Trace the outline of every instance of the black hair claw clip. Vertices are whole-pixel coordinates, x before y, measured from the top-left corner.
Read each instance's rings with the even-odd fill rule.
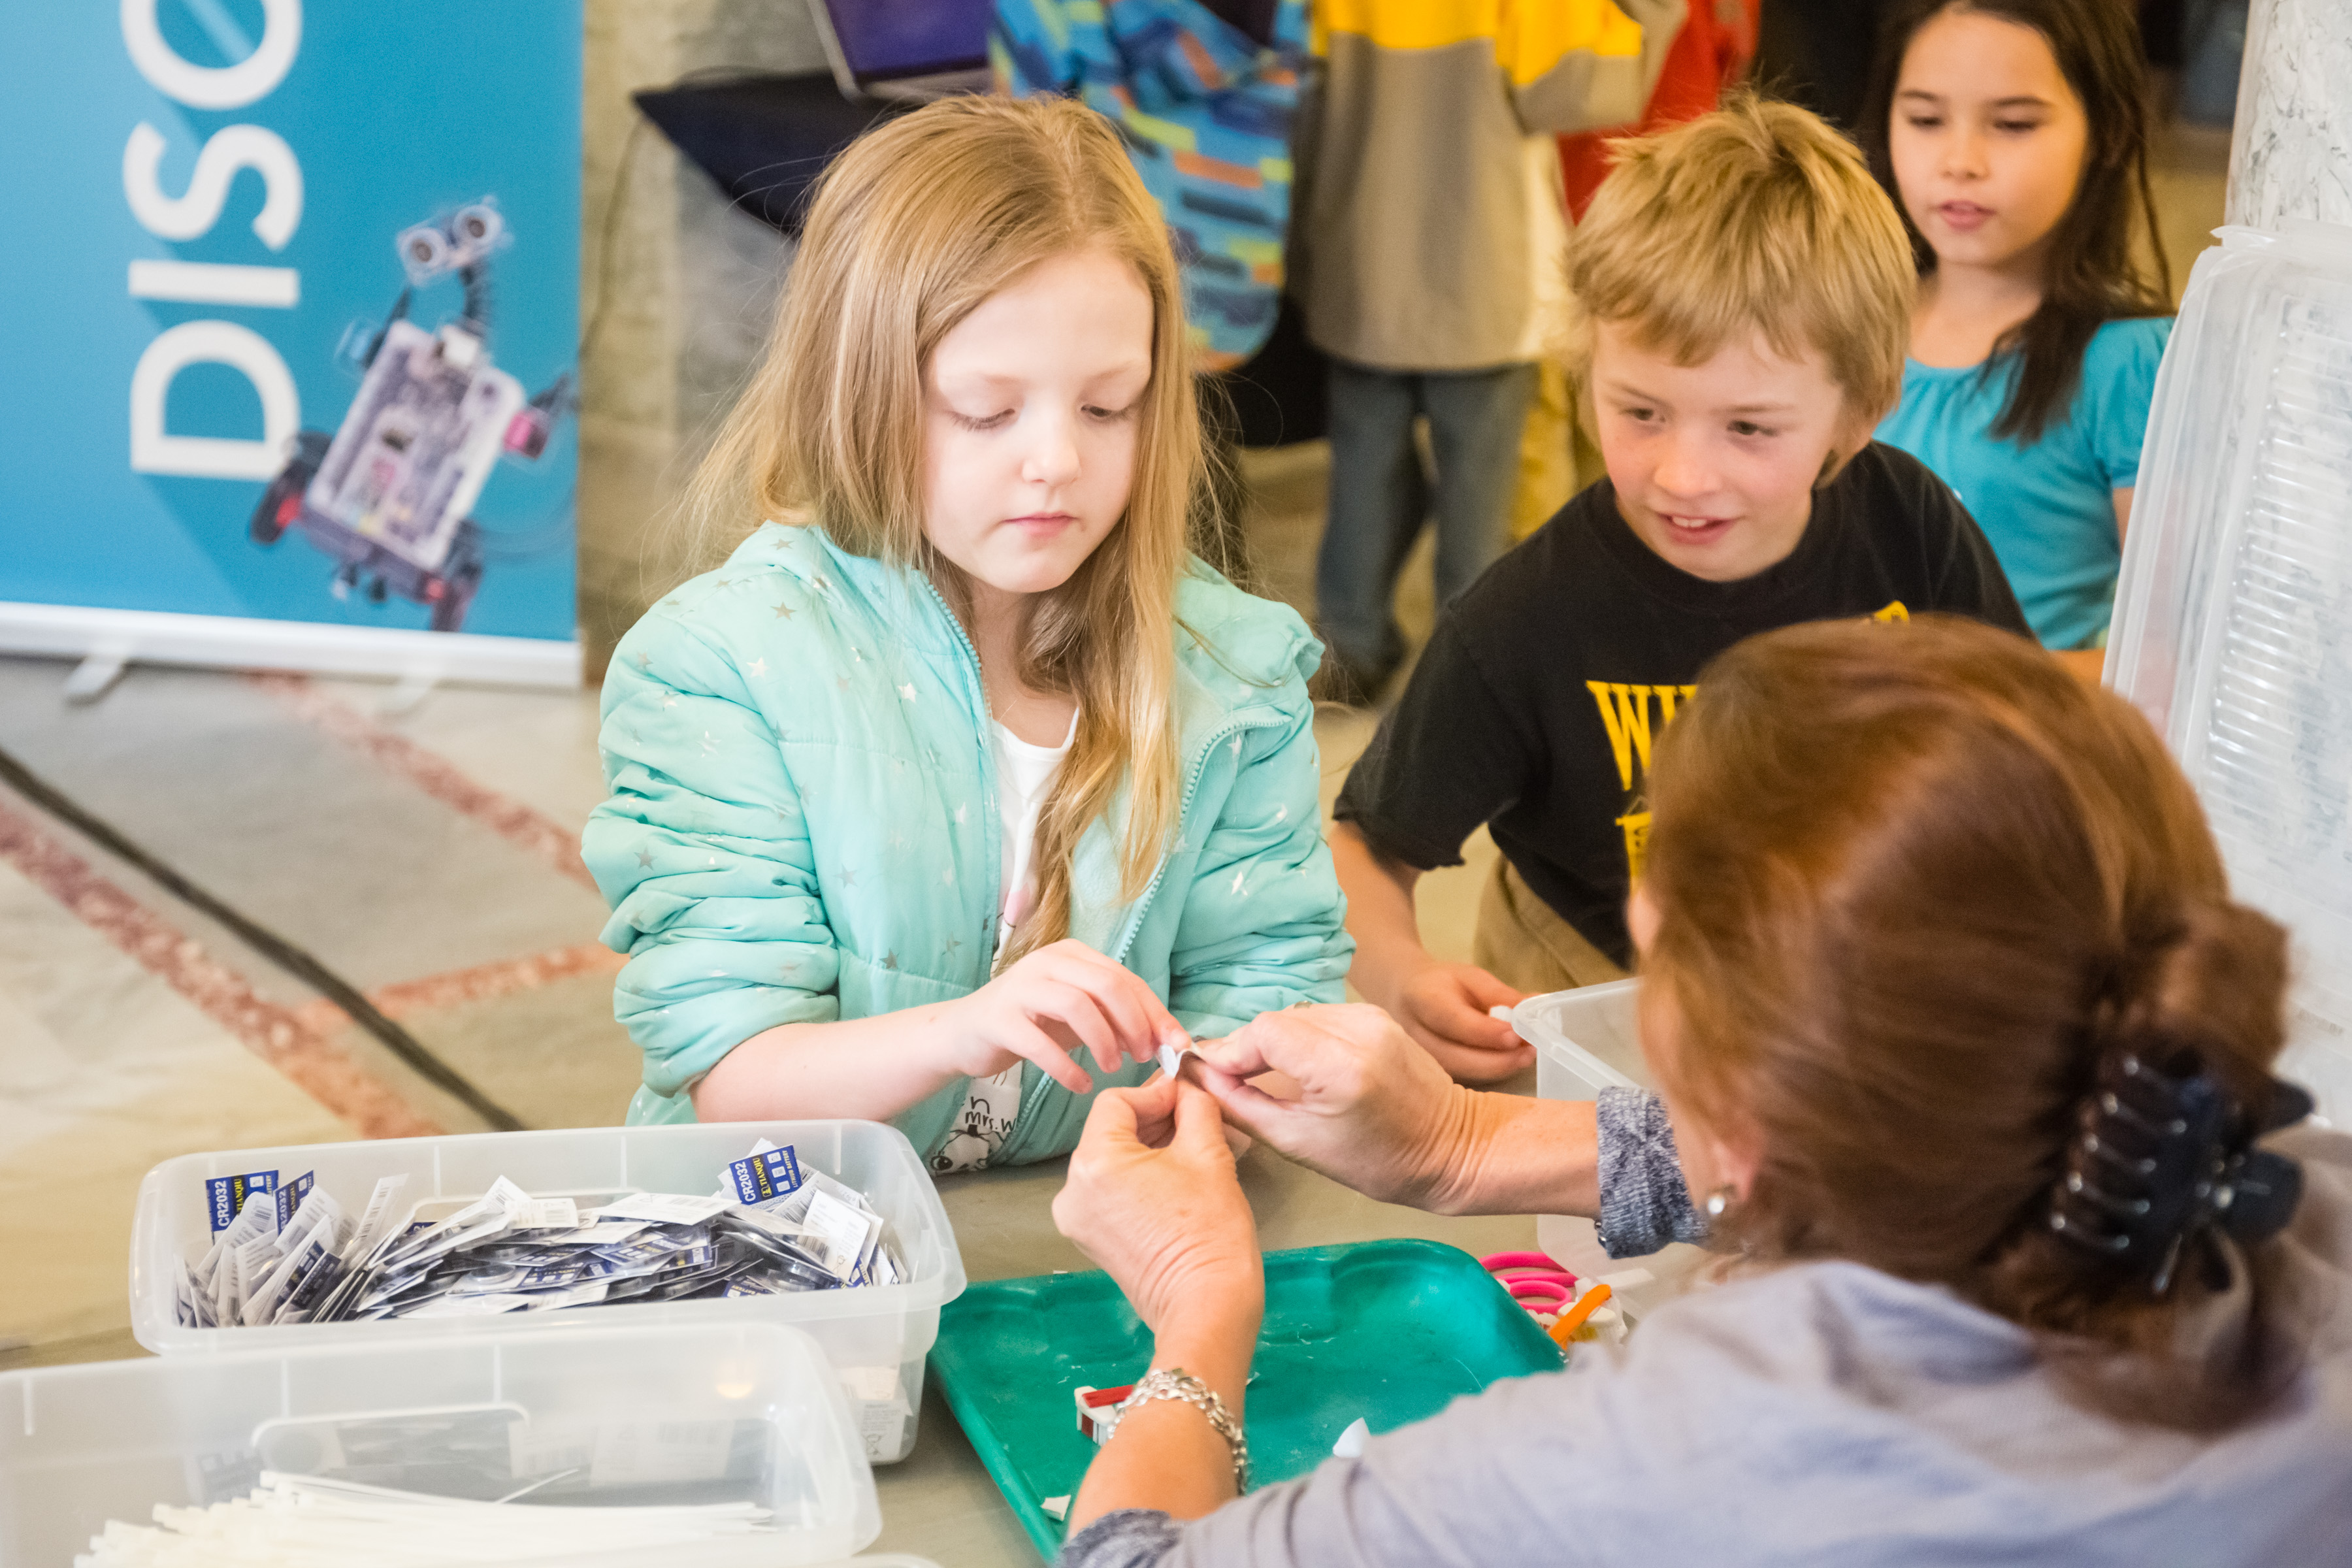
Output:
[[[2052,1232],[2128,1276],[2145,1278],[2154,1295],[2168,1291],[2185,1246],[2210,1229],[2248,1246],[2275,1235],[2290,1221],[2301,1198],[2302,1169],[2292,1158],[2252,1146],[2260,1136],[2300,1121],[2314,1109],[2310,1095],[2295,1085],[2274,1079],[2260,1117],[2240,1104],[2194,1050],[2183,1050],[2165,1069],[2131,1052],[2111,1055],[2102,1062],[2098,1083],[2078,1110],[2078,1131],[2067,1147],[2063,1173],[2052,1194],[2047,1223]]]

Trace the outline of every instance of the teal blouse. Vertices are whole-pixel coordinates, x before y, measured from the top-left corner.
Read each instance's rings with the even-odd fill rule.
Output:
[[[2104,647],[2122,552],[2111,491],[2135,485],[2156,374],[2173,323],[2169,317],[2112,321],[2100,327],[2085,350],[2078,389],[2063,415],[2030,447],[1990,433],[2009,396],[2018,369],[2014,355],[1979,367],[1944,368],[1907,363],[1900,405],[1877,429],[1878,438],[1916,455],[1958,493],[1992,545],[2032,627],[2046,647],[2063,649]]]

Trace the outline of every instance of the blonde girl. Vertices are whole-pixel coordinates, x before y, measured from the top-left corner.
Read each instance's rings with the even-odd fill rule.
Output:
[[[666,598],[620,643],[604,689],[601,740],[613,795],[591,817],[583,852],[614,910],[604,940],[626,956],[615,1008],[646,1055],[631,1122],[817,1116],[893,1120],[940,1171],[1043,1159],[1072,1146],[1097,1088],[1140,1081],[1162,1045],[1233,1029],[1262,1011],[1339,995],[1351,949],[1318,825],[1317,762],[1305,681],[1321,650],[1291,610],[1244,595],[1186,552],[1184,527],[1202,468],[1176,265],[1160,219],[1108,122],[1076,103],[967,97],[937,103],[867,135],[839,158],[817,194],[767,355],[696,482],[699,510],[720,527],[758,524],[721,566]]]

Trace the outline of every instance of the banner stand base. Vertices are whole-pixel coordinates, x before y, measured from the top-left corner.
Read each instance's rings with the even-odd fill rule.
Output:
[[[0,652],[71,658],[85,661],[68,681],[68,700],[89,701],[110,687],[125,663],[155,663],[232,669],[288,670],[324,675],[389,678],[409,689],[452,682],[573,689],[582,685],[583,659],[578,641],[353,626],[262,619],[0,602]]]

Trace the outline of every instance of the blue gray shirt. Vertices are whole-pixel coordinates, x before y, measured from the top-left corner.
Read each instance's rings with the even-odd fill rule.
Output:
[[[2283,1248],[2284,1270],[2310,1308],[2305,1369],[2270,1415],[2215,1437],[2121,1423],[2069,1403],[2019,1327],[1937,1288],[1907,1282],[1850,1262],[1811,1262],[1746,1274],[1683,1297],[1653,1313],[1621,1351],[1580,1351],[1570,1370],[1501,1383],[1425,1422],[1373,1438],[1359,1460],[1328,1460],[1306,1478],[1260,1490],[1190,1524],[1141,1510],[1105,1515],[1067,1543],[1062,1568],[1449,1568],[1476,1564],[1719,1563],[1937,1568],[2022,1563],[2221,1568],[2352,1563],[2352,1137],[2299,1131],[2277,1141],[2305,1161],[2307,1195]],[[2244,1310],[2243,1290],[2215,1300],[2198,1331]]]

